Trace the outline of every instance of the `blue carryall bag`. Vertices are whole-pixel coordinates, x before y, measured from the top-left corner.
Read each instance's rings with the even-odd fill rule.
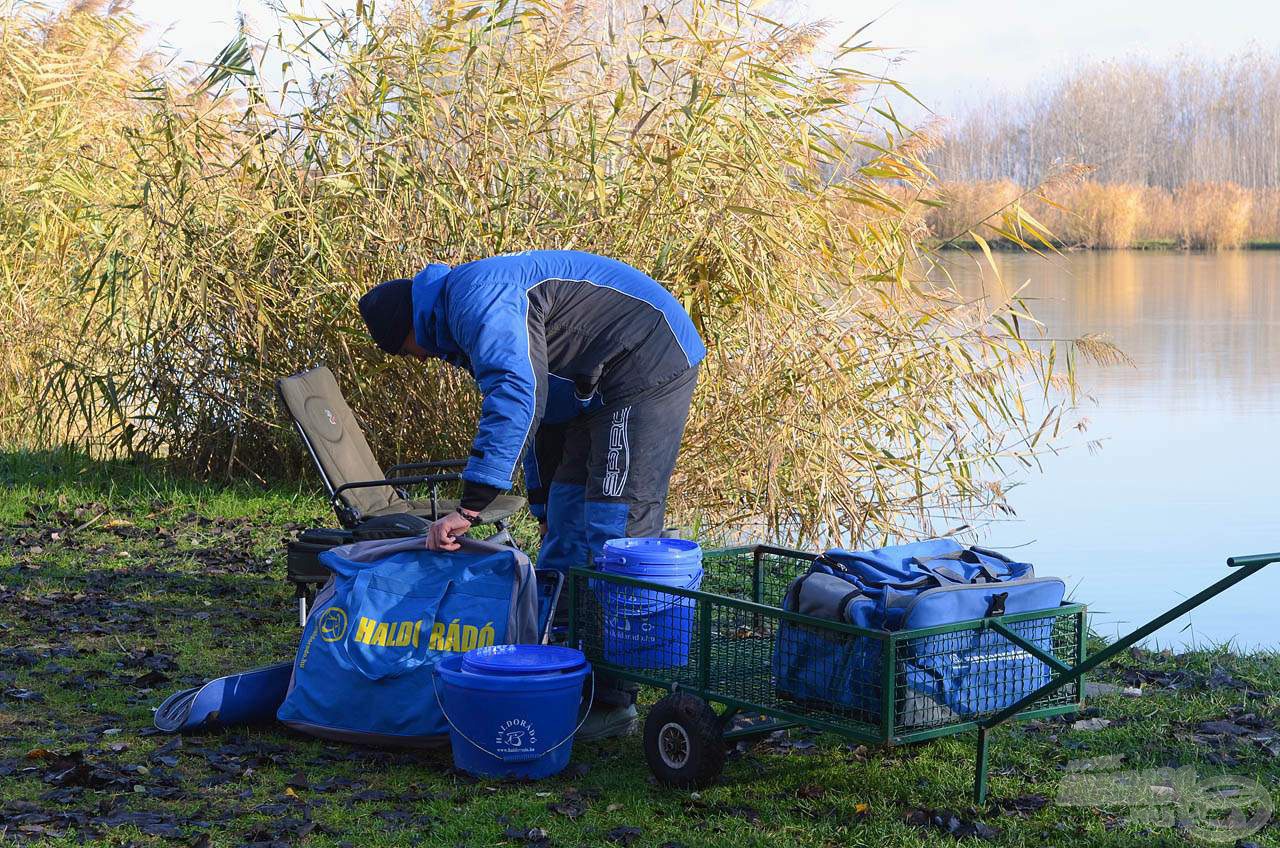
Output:
[[[873,630],[896,631],[918,629],[1005,614],[1054,609],[1063,601],[1066,586],[1059,578],[1036,578],[1031,564],[1013,561],[996,552],[962,545],[951,539],[936,539],[861,552],[833,549],[815,559],[808,572],[789,585],[782,608]],[[900,644],[897,675],[905,690],[897,708],[900,724],[933,723],[1002,709],[1047,682],[1051,673],[1047,665],[993,631],[976,629],[914,638]],[[781,622],[773,659],[773,670],[780,693],[796,700],[831,704],[859,712],[874,722],[880,707],[883,639],[823,632],[818,628]],[[1053,617],[1012,623],[1009,629],[1044,651],[1052,651]]]
[[[286,696],[276,716],[286,725],[312,735],[343,741],[425,748],[447,742],[448,725],[432,693],[435,664],[444,657],[480,646],[538,642],[538,602],[534,571],[527,556],[513,548],[462,538],[462,548],[454,552],[429,551],[422,536],[354,543],[321,553],[321,561],[335,577],[319,592],[305,626]]]

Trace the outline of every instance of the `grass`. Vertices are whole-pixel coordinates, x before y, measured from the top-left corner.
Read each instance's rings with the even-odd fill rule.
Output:
[[[1123,810],[1058,807],[1051,802],[1067,761],[1123,753],[1129,769],[1188,764],[1202,777],[1227,771],[1274,787],[1280,768],[1269,751],[1242,738],[1204,736],[1197,725],[1250,712],[1265,724],[1279,717],[1280,661],[1211,650],[1182,656],[1136,652],[1104,675],[1116,683],[1137,672],[1192,681],[1176,692],[1149,685],[1140,699],[1105,694],[1088,705],[1112,723],[1096,731],[1076,730],[1067,720],[1003,729],[994,737],[991,809],[971,809],[972,739],[964,737],[887,751],[851,747],[834,736],[797,733],[734,752],[720,783],[699,793],[662,788],[649,779],[638,737],[577,746],[568,773],[533,785],[477,780],[452,772],[447,751],[411,754],[356,748],[314,740],[273,728],[183,738],[149,735],[152,708],[169,692],[208,677],[290,658],[298,639],[290,589],[283,580],[282,541],[291,526],[329,523],[324,501],[303,488],[214,487],[125,463],[87,463],[76,456],[5,456],[0,465],[0,591],[5,611],[0,723],[0,803],[9,839],[55,846],[77,844],[81,835],[98,845],[293,843],[321,846],[544,844],[566,845],[813,846],[960,844],[942,828],[908,823],[920,810],[953,809],[969,844],[983,836],[994,845],[1186,845],[1176,829],[1123,823]],[[62,787],[45,779],[78,752],[96,770],[98,787]],[[80,835],[60,824],[77,816],[100,823]],[[1280,845],[1280,833],[1269,827],[1251,838],[1259,845]],[[32,810],[62,817],[32,824]],[[38,693],[41,700],[16,700],[23,690]]]

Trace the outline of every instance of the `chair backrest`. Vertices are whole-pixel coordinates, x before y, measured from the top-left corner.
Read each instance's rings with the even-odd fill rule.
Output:
[[[329,493],[345,483],[385,479],[385,473],[377,462],[359,425],[340,391],[333,373],[325,365],[277,381],[277,391],[315,462]],[[349,490],[342,495],[351,505],[366,515],[385,509],[402,498],[390,485]]]

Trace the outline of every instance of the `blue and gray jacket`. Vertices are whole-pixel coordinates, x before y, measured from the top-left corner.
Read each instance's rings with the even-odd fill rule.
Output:
[[[668,381],[701,361],[707,352],[690,318],[675,298],[654,280],[622,262],[578,251],[532,251],[475,261],[452,268],[432,263],[415,276],[412,289],[415,341],[429,352],[471,372],[483,396],[479,426],[464,473],[463,505],[480,510],[500,491],[512,488],[515,469],[542,423],[564,423],[585,410]]]

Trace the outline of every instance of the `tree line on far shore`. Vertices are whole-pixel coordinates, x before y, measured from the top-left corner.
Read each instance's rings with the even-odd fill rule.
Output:
[[[947,204],[925,215],[931,234],[944,240],[975,227],[1000,241],[999,222],[979,223],[1026,193],[1029,187],[1049,186],[1043,200],[1025,204],[1030,215],[1043,223],[1063,244],[1107,248],[1159,243],[1210,249],[1280,241],[1280,83],[1280,56],[1253,51],[1220,61],[1208,61],[1187,55],[1159,63],[1135,59],[1091,63],[1022,99],[1002,98],[975,108],[947,127],[944,143],[931,160],[943,181],[937,196]],[[1061,178],[1063,170],[1079,164],[1090,166],[1087,180]]]

